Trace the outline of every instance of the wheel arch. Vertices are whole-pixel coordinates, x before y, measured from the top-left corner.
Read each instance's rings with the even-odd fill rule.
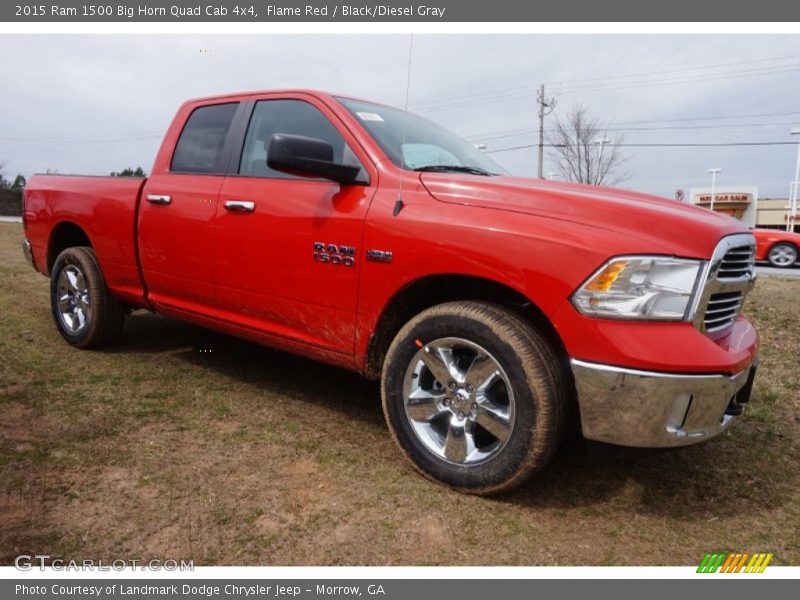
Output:
[[[93,247],[91,240],[83,227],[72,221],[65,220],[58,223],[52,228],[48,240],[46,256],[46,270],[47,274],[51,274],[52,268],[58,255],[66,249],[71,247],[82,246]]]
[[[772,250],[775,246],[780,245],[787,245],[791,246],[800,251],[800,245],[793,240],[782,239],[778,239],[773,242],[768,248],[767,253]]]
[[[529,298],[518,290],[498,281],[478,276],[459,274],[430,274],[418,278],[406,284],[395,293],[384,306],[377,320],[367,346],[364,375],[371,379],[377,379],[381,376],[382,365],[390,344],[403,325],[421,311],[444,302],[471,300],[500,304],[518,314],[543,334],[558,355],[570,380],[572,376],[567,353],[560,336],[551,322],[540,308]]]

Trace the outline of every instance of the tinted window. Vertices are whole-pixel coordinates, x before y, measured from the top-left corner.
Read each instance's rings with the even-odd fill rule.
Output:
[[[240,165],[239,173],[243,175],[276,178],[294,178],[293,176],[270,169],[266,163],[267,149],[272,135],[278,133],[306,136],[323,140],[332,145],[334,154],[333,161],[358,166],[358,161],[339,132],[325,116],[314,106],[301,100],[264,100],[256,103],[245,139]]]
[[[190,116],[180,136],[172,159],[171,170],[179,172],[202,173],[211,173],[224,172],[226,168],[222,164],[222,152],[227,133],[231,125],[238,103],[231,103],[201,107],[194,110]]]

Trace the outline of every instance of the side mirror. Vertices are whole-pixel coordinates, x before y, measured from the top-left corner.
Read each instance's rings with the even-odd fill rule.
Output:
[[[303,136],[279,133],[271,136],[267,153],[267,165],[272,169],[289,174],[310,177],[320,177],[344,184],[355,183],[361,170],[359,166],[346,165],[333,162],[333,149],[332,145],[322,140]]]

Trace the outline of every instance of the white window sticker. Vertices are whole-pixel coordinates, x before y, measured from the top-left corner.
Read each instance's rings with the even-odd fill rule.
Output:
[[[370,112],[357,112],[357,114],[362,120],[367,121],[383,122],[384,120],[379,114]]]

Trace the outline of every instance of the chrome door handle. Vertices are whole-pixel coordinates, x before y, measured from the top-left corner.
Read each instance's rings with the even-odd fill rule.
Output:
[[[225,209],[231,212],[253,212],[255,208],[255,202],[251,201],[227,200],[224,204]]]
[[[171,203],[171,196],[167,195],[158,195],[152,194],[147,196],[147,201],[152,204],[167,205]]]

